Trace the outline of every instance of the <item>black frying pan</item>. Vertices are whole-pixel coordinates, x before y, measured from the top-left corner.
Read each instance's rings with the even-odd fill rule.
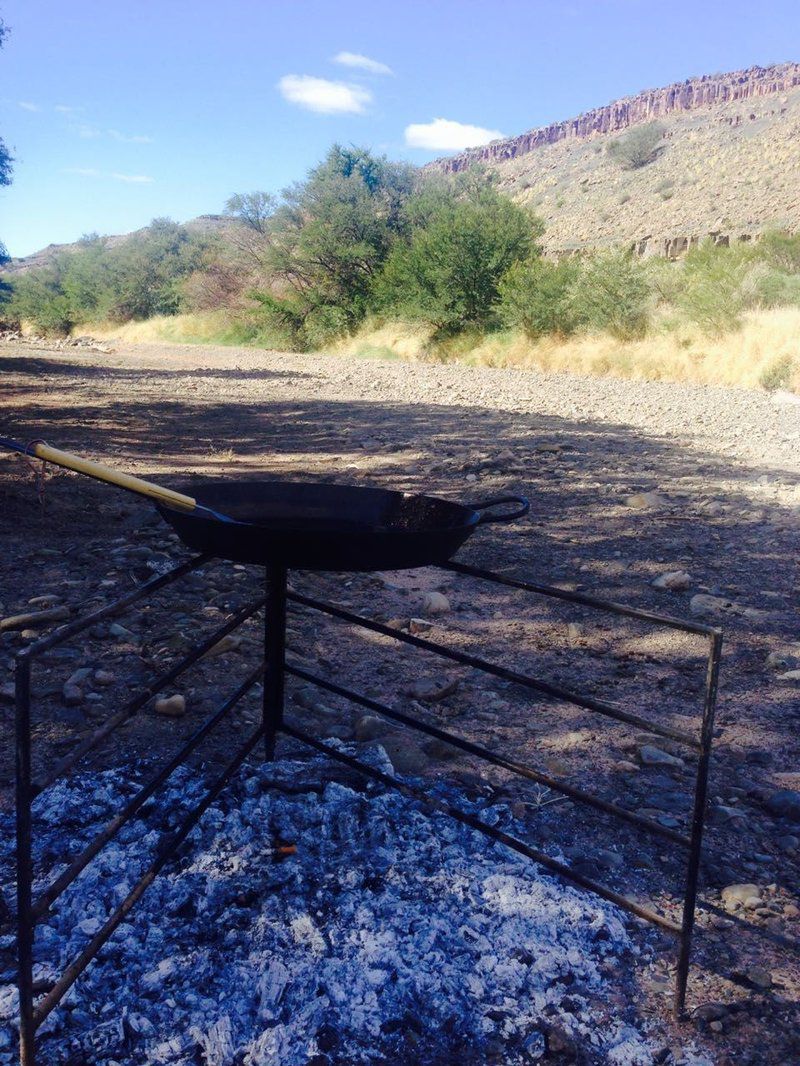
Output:
[[[234,561],[309,570],[344,570],[359,571],[408,568],[446,562],[481,523],[513,520],[529,512],[529,502],[522,496],[505,496],[474,504],[460,504],[434,497],[368,487],[275,481],[194,482],[180,491],[170,490],[59,450],[37,440],[28,446],[0,437],[0,446],[48,461],[151,498],[162,515],[191,549]],[[507,503],[518,504],[514,511],[495,514],[488,509]]]
[[[409,568],[446,562],[481,523],[513,520],[529,512],[529,502],[522,496],[506,496],[473,504],[461,504],[434,497],[376,488],[325,483],[303,483],[279,481],[235,481],[183,485],[184,493],[199,496],[207,507],[226,515],[234,521],[223,523],[196,511],[186,511],[158,501],[156,507],[190,548],[244,563],[277,564],[296,569],[360,571]],[[488,509],[507,502],[519,505],[511,512],[490,513]]]

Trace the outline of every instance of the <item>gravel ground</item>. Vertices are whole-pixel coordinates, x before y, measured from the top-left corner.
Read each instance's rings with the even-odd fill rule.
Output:
[[[610,980],[621,1011],[632,1002],[663,1040],[665,1064],[694,1039],[716,1064],[777,1066],[798,1060],[798,859],[800,855],[799,628],[800,406],[793,397],[724,389],[202,347],[140,346],[109,353],[5,345],[0,352],[4,433],[50,442],[174,484],[189,476],[283,476],[379,484],[469,499],[521,491],[532,498],[531,517],[517,525],[480,530],[458,555],[464,561],[723,626],[725,646],[696,952],[690,991],[693,1020],[676,1027],[667,1017],[674,952],[664,937],[646,963],[623,965]],[[559,704],[547,704],[474,672],[442,664],[295,611],[289,635],[298,661],[471,739],[513,752],[515,757],[673,827],[686,827],[693,776],[692,759],[669,742]],[[705,647],[682,637],[431,571],[405,575],[295,575],[302,591],[331,598],[402,630],[422,626],[432,638],[613,699],[636,713],[683,729],[697,728]],[[58,473],[45,481],[41,508],[32,471],[19,458],[0,459],[0,618],[20,613],[42,594],[71,607],[118,594],[182,552],[146,506],[85,479]],[[369,745],[379,736],[397,771],[458,782],[472,799],[507,803],[533,843],[674,915],[681,897],[680,858],[671,845],[616,826],[607,819],[437,746],[366,723],[352,708],[294,685],[288,709],[321,734]],[[163,601],[124,620],[129,636],[94,632],[70,659],[43,664],[38,748],[45,760],[57,754],[161,660],[175,654],[198,622],[219,624],[261,586],[258,571],[224,564],[190,581],[179,603]],[[257,625],[228,654],[208,661],[186,689],[186,716],[166,719],[147,711],[89,767],[113,769],[190,733],[232,673],[258,653]],[[0,648],[0,698],[17,648],[29,637],[12,630]],[[66,701],[63,685],[78,670],[80,699]],[[10,734],[0,771],[9,780]]]

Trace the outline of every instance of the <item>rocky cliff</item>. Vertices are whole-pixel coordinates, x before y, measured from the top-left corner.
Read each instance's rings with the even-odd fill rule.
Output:
[[[451,173],[463,170],[477,163],[495,163],[516,158],[543,146],[566,140],[587,138],[595,134],[615,133],[636,124],[660,119],[672,114],[693,111],[715,105],[784,93],[800,85],[800,63],[785,63],[764,68],[756,66],[731,73],[710,75],[694,78],[659,89],[648,90],[589,111],[574,118],[533,129],[518,136],[471,149],[452,157],[435,161],[429,166]]]

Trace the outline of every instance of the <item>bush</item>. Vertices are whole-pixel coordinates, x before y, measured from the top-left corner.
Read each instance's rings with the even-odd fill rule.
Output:
[[[643,336],[647,329],[650,317],[651,291],[646,271],[642,264],[629,253],[619,252],[603,252],[582,260],[577,274],[570,287],[568,298],[569,311],[576,326],[590,332],[607,332],[621,340],[630,340]]]
[[[663,149],[664,126],[657,121],[640,126],[636,126],[609,144],[607,151],[610,157],[624,169],[628,170],[639,169],[654,161]]]
[[[716,246],[709,240],[690,250],[682,266],[681,282],[675,301],[688,318],[709,334],[718,335],[740,326],[742,315],[749,304],[744,284],[753,262],[752,250],[740,246],[733,248]]]
[[[509,327],[521,329],[528,337],[535,339],[548,334],[570,335],[578,325],[571,302],[571,291],[579,272],[579,263],[576,259],[566,258],[558,262],[536,259],[514,265],[503,278],[499,288],[501,303],[500,313],[503,323]]]
[[[467,328],[486,328],[496,323],[501,280],[513,265],[526,259],[536,250],[535,239],[541,232],[541,223],[529,212],[503,196],[488,184],[478,183],[461,190],[460,197],[442,188],[424,190],[410,202],[408,214],[412,224],[411,236],[396,245],[375,288],[378,303],[390,313],[429,323],[441,334],[454,333]]]
[[[765,390],[772,391],[783,388],[788,388],[793,377],[795,366],[794,360],[789,355],[783,355],[771,363],[760,375],[759,382]]]

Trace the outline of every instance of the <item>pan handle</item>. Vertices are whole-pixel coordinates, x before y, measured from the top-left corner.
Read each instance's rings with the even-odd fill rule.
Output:
[[[501,504],[514,503],[520,505],[517,509],[510,512],[498,514],[480,514],[477,524],[483,524],[491,522],[509,522],[521,517],[528,513],[530,509],[530,503],[526,497],[514,495],[499,497],[476,503],[468,504],[466,506],[478,512],[486,511],[490,508]]]
[[[54,448],[41,441],[34,441],[27,445],[23,445],[11,439],[0,437],[0,446],[77,472],[107,483],[113,484],[139,495],[143,495],[183,510],[193,511],[198,507],[196,500],[188,496],[72,454]]]

